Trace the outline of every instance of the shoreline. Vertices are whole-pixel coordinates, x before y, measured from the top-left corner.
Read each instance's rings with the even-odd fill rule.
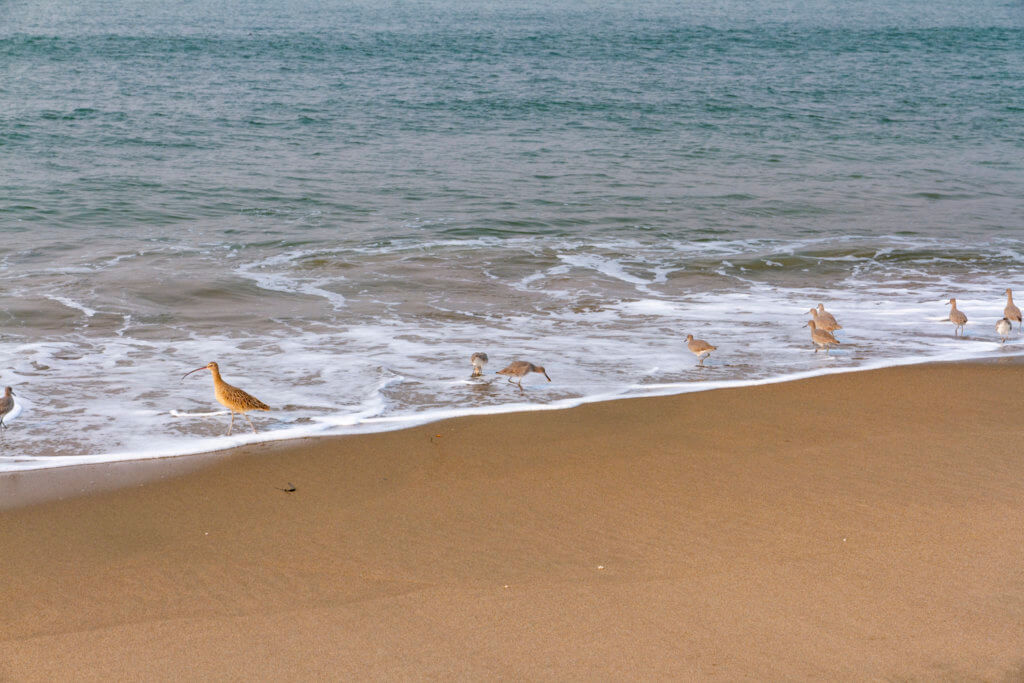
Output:
[[[440,424],[450,420],[485,418],[490,416],[573,410],[588,405],[626,401],[656,399],[791,383],[850,374],[880,372],[897,368],[954,365],[1024,364],[1024,351],[1003,356],[947,360],[932,360],[891,364],[875,367],[836,368],[810,374],[800,374],[760,380],[749,383],[731,380],[716,382],[716,386],[669,393],[657,393],[566,401],[569,405],[551,404],[522,405],[516,404],[488,408],[475,412],[417,420],[410,416],[407,424],[393,428],[345,434],[287,436],[203,451],[166,455],[124,458],[124,454],[112,453],[109,460],[66,464],[69,457],[60,456],[61,464],[5,471],[0,471],[0,511],[81,495],[87,495],[191,472],[222,458],[241,457],[266,449],[289,448],[306,441],[325,439],[340,439],[400,431]],[[394,424],[405,421],[395,418]],[[87,458],[105,456],[81,456]]]
[[[1000,362],[919,365],[827,376],[773,385],[589,404],[574,409],[459,418],[398,431],[276,443],[205,462],[201,468],[124,488],[0,511],[0,544],[9,549],[0,595],[0,678],[31,680],[200,677],[517,678],[882,678],[1011,679],[1024,669],[1024,581],[1018,539],[1024,520],[1024,465],[1018,449],[1024,363]]]

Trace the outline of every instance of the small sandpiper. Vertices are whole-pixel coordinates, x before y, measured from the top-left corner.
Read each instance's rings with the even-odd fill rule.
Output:
[[[482,375],[483,368],[487,363],[489,359],[487,354],[483,352],[474,352],[471,357],[471,363],[473,367],[472,376],[476,377]]]
[[[963,329],[968,320],[967,316],[957,308],[957,301],[954,297],[946,302],[952,306],[948,318],[955,326],[954,336],[963,336]]]
[[[518,378],[517,386],[522,389],[521,381],[529,373],[533,372],[543,374],[550,383],[551,379],[547,374],[544,368],[525,361],[518,360],[513,362],[504,369],[497,371],[496,374],[507,375],[509,382],[513,382],[513,378]]]

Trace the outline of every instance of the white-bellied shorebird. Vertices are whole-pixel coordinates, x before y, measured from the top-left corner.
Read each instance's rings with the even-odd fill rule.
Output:
[[[544,368],[525,361],[518,360],[513,362],[503,369],[496,372],[496,374],[504,375],[508,376],[508,381],[513,383],[513,378],[518,378],[517,386],[522,389],[521,383],[523,378],[528,374],[532,372],[543,374],[550,383],[551,379],[547,374]]]
[[[483,368],[487,363],[489,359],[487,354],[483,352],[474,352],[471,357],[471,363],[473,367],[472,376],[476,377],[482,375]]]
[[[1012,290],[1008,288],[1005,291],[1007,298],[1007,303],[1004,309],[1004,317],[1011,323],[1015,321],[1018,323],[1018,333],[1020,334],[1022,325],[1024,327],[1024,320],[1022,320],[1022,312],[1014,303],[1012,297]]]
[[[699,366],[703,366],[703,360],[710,355],[711,352],[718,348],[703,340],[695,339],[692,334],[687,334],[686,341],[688,350],[697,356]]]
[[[4,396],[0,400],[0,429],[5,430],[9,427],[3,421],[6,416],[12,411],[15,406],[14,399],[13,400],[14,393],[12,387],[9,386],[5,388]]]
[[[255,410],[271,411],[269,406],[242,390],[224,381],[221,376],[217,362],[210,362],[204,366],[191,371],[182,376],[182,379],[192,373],[206,369],[210,370],[214,381],[215,397],[217,401],[230,410],[231,414],[228,435],[232,433],[234,416],[236,412],[242,414],[248,422],[255,434],[257,429],[245,413]]]
[[[955,298],[951,298],[947,303],[951,305],[951,308],[948,319],[955,325],[954,336],[958,335],[963,336],[963,329],[968,320],[967,316],[957,308],[957,301]]]
[[[996,323],[995,330],[1001,339],[1001,343],[1005,343],[1011,332],[1012,328],[1012,324],[1008,318],[1004,317]]]
[[[806,322],[811,329],[811,337],[812,341],[815,345],[816,354],[820,348],[824,348],[827,355],[831,346],[841,344],[829,331],[818,329],[814,320]]]
[[[828,321],[822,317],[817,308],[811,308],[808,312],[814,320],[814,326],[819,330],[823,330],[826,332],[830,332],[834,330],[842,330],[843,328],[836,321],[836,317],[827,316],[832,318]]]
[[[834,317],[830,313],[824,312],[824,313],[812,307],[809,311],[818,329],[824,330],[829,332],[842,329]]]

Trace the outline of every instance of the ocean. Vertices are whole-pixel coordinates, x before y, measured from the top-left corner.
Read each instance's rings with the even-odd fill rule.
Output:
[[[0,386],[13,386],[18,403],[0,442],[0,471],[195,453],[257,441],[391,429],[455,415],[560,408],[595,400],[704,390],[917,362],[1024,355],[1024,336],[1001,344],[994,330],[1010,287],[1024,294],[1024,1],[984,0],[971,3],[638,0],[611,4],[589,1],[193,2],[6,0],[0,6]],[[208,373],[182,374],[216,360],[225,378],[274,407],[253,415],[257,435],[240,419],[231,438]],[[807,310],[820,302],[839,318],[841,345],[827,355],[811,345]],[[516,358],[544,365],[553,382],[533,374],[519,389],[494,372]],[[688,333],[719,347],[700,368],[684,344]],[[970,319],[961,339],[947,319],[951,296]],[[479,350],[491,356],[483,378],[471,378],[470,355]]]

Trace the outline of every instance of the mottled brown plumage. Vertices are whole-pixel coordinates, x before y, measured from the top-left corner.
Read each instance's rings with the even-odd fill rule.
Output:
[[[216,400],[231,411],[231,422],[229,426],[228,436],[232,433],[234,416],[236,412],[242,414],[250,425],[255,434],[256,428],[245,413],[254,410],[268,411],[272,409],[263,402],[244,391],[224,381],[221,376],[217,362],[211,362],[204,366],[186,373],[183,377],[198,371],[206,369],[210,370],[214,381],[215,395]]]
[[[832,345],[839,345],[840,343],[829,331],[818,329],[814,320],[812,320],[807,323],[811,330],[811,335],[812,341],[815,345],[815,353],[821,348],[824,348],[827,355]]]
[[[1007,303],[1004,309],[1004,317],[1011,323],[1015,321],[1018,323],[1018,332],[1020,333],[1022,325],[1024,327],[1024,320],[1022,320],[1022,311],[1014,303],[1012,297],[1012,290],[1008,288],[1005,291],[1007,298]]]
[[[842,329],[833,316],[825,311],[824,315],[819,309],[811,308],[809,311],[818,329],[830,332],[837,330]],[[824,309],[819,304],[819,308]]]
[[[532,372],[543,374],[550,383],[551,380],[544,368],[525,361],[514,361],[504,369],[497,371],[496,374],[507,375],[509,382],[513,382],[513,377],[518,378],[518,385],[522,390],[521,382],[523,377]]]
[[[11,387],[7,386],[3,398],[0,398],[0,428],[7,429],[8,427],[2,420],[11,412],[15,406],[13,397],[14,393]]]
[[[703,360],[713,351],[718,348],[703,340],[695,339],[692,334],[688,334],[686,338],[687,346],[688,350],[695,354],[698,358],[698,365],[703,366]]]
[[[957,300],[955,298],[951,298],[948,302],[951,306],[949,317],[949,320],[955,325],[954,336],[958,335],[963,336],[963,329],[968,319],[966,315],[958,309],[956,304]]]

